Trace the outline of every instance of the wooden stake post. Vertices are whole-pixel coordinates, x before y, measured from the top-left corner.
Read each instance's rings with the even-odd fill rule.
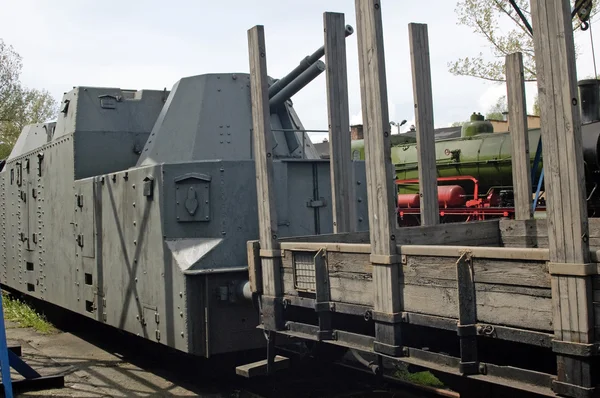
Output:
[[[382,26],[381,5],[379,0],[355,0],[356,19],[363,120],[371,251],[370,261],[373,265],[373,284],[375,291],[373,318],[376,324],[374,350],[389,355],[400,356],[402,347],[400,334],[401,308],[399,277],[399,257],[396,250],[395,239],[395,199],[396,195],[391,156],[390,126],[389,122]]]
[[[259,25],[254,27],[248,31],[251,95],[252,106],[254,154],[257,183],[257,194],[260,250],[263,278],[262,308],[264,316],[263,321],[268,330],[278,330],[283,328],[282,304],[280,298],[282,292],[280,271],[281,267],[281,253],[277,239],[277,217],[275,205],[273,186],[273,178],[272,133],[270,123],[270,115],[266,61],[266,50],[264,34],[264,27]]]
[[[515,53],[506,56],[506,70],[508,107],[510,126],[510,133],[512,148],[512,173],[514,193],[515,213],[515,219],[520,220],[529,220],[532,216],[532,192],[531,169],[529,148],[527,114],[522,53]]]
[[[330,158],[330,168],[332,192],[334,233],[352,232],[354,230],[350,197],[351,187],[351,142],[349,120],[349,110],[347,80],[346,45],[345,36],[345,23],[344,14],[338,13],[324,13],[323,17],[324,23],[326,74],[328,106]]]
[[[593,349],[593,314],[591,310],[592,293],[590,257],[588,243],[588,224],[583,166],[581,128],[576,80],[574,43],[569,0],[532,0],[531,4],[539,95],[541,111],[541,124],[548,216],[548,233],[550,253],[550,264],[555,336],[553,348],[557,355],[558,380],[554,382],[553,389],[559,394],[575,397],[591,396],[597,382],[589,356]]]
[[[439,215],[436,162],[433,106],[428,33],[427,25],[410,23],[409,29],[413,83],[415,113],[417,137],[419,183],[420,191],[420,203],[421,225],[434,225],[439,223]]]

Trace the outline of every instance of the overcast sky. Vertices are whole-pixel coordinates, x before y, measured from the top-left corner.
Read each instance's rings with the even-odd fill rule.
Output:
[[[262,0],[197,1],[177,0],[111,0],[95,1],[73,0],[44,1],[24,0],[0,0],[1,19],[0,37],[22,55],[24,65],[21,78],[26,86],[47,89],[58,99],[74,86],[100,86],[133,89],[170,89],[180,77],[219,72],[248,72],[247,30],[258,24],[265,25],[268,73],[274,77],[281,77],[296,66],[300,60],[323,44],[323,11],[344,12],[347,23],[355,27],[354,0]],[[414,121],[408,28],[409,22],[428,23],[429,31],[436,127],[445,127],[455,121],[466,120],[473,111],[486,112],[505,91],[505,86],[468,77],[456,77],[448,72],[448,63],[460,57],[476,55],[480,52],[489,53],[489,45],[465,27],[456,25],[455,0],[408,1],[384,0],[382,4],[390,118],[395,121],[408,120],[407,127]],[[327,119],[325,73],[293,98],[295,107],[306,129],[326,129]],[[351,123],[361,122],[356,33],[347,39]],[[578,78],[590,77],[594,72],[591,53],[589,32],[576,32],[576,42],[582,55],[578,58]],[[528,85],[528,93],[530,110],[536,85]],[[315,136],[317,142],[324,136]]]

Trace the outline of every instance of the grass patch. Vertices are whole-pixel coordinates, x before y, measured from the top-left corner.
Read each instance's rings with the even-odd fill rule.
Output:
[[[26,328],[31,328],[43,334],[49,334],[55,332],[56,330],[52,324],[46,320],[45,316],[37,313],[36,311],[24,302],[3,292],[2,295],[2,302],[5,320],[15,322],[21,327]]]
[[[445,388],[444,384],[430,372],[426,371],[411,373],[406,369],[401,368],[395,372],[394,376],[401,380],[412,383],[425,386],[439,388]]]

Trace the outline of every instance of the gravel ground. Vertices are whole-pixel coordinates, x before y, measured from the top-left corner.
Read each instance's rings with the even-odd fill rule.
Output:
[[[372,387],[373,378],[357,377],[336,366],[322,366],[311,363],[303,364],[291,370],[278,373],[273,377],[247,380],[236,375],[230,363],[217,363],[185,355],[76,315],[60,315],[57,319],[49,318],[59,329],[47,335],[30,328],[22,328],[11,322],[7,322],[7,336],[9,344],[22,345],[22,359],[42,375],[63,374],[65,378],[65,388],[25,392],[16,396],[25,397],[139,397],[183,397],[192,396],[205,398],[354,397],[375,397],[420,398],[424,395],[397,389]],[[238,362],[252,362],[257,359],[237,358]],[[22,377],[13,371],[13,381]],[[228,370],[222,372],[221,366]]]

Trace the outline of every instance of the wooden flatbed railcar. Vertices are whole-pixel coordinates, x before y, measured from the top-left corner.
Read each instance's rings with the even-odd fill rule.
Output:
[[[394,182],[390,153],[390,134],[380,0],[355,0],[366,160],[366,181],[352,179],[348,150],[346,67],[342,14],[324,14],[329,112],[334,235],[279,239],[272,185],[272,163],[266,74],[266,52],[262,25],[249,30],[251,78],[260,240],[247,243],[251,285],[261,304],[261,325],[269,339],[267,361],[273,361],[274,336],[285,335],[354,349],[448,373],[549,396],[588,397],[598,395],[600,326],[600,224],[587,216],[584,196],[580,119],[576,89],[574,53],[569,0],[532,0],[531,4],[541,109],[547,208],[547,220],[534,220],[531,211],[531,186],[526,139],[526,111],[521,53],[507,56],[508,97],[511,130],[516,219],[439,225],[433,131],[433,110],[427,25],[409,24],[419,165],[421,227],[398,228],[395,221]],[[357,232],[350,218],[357,200],[351,186],[366,182],[369,214],[369,232]]]

